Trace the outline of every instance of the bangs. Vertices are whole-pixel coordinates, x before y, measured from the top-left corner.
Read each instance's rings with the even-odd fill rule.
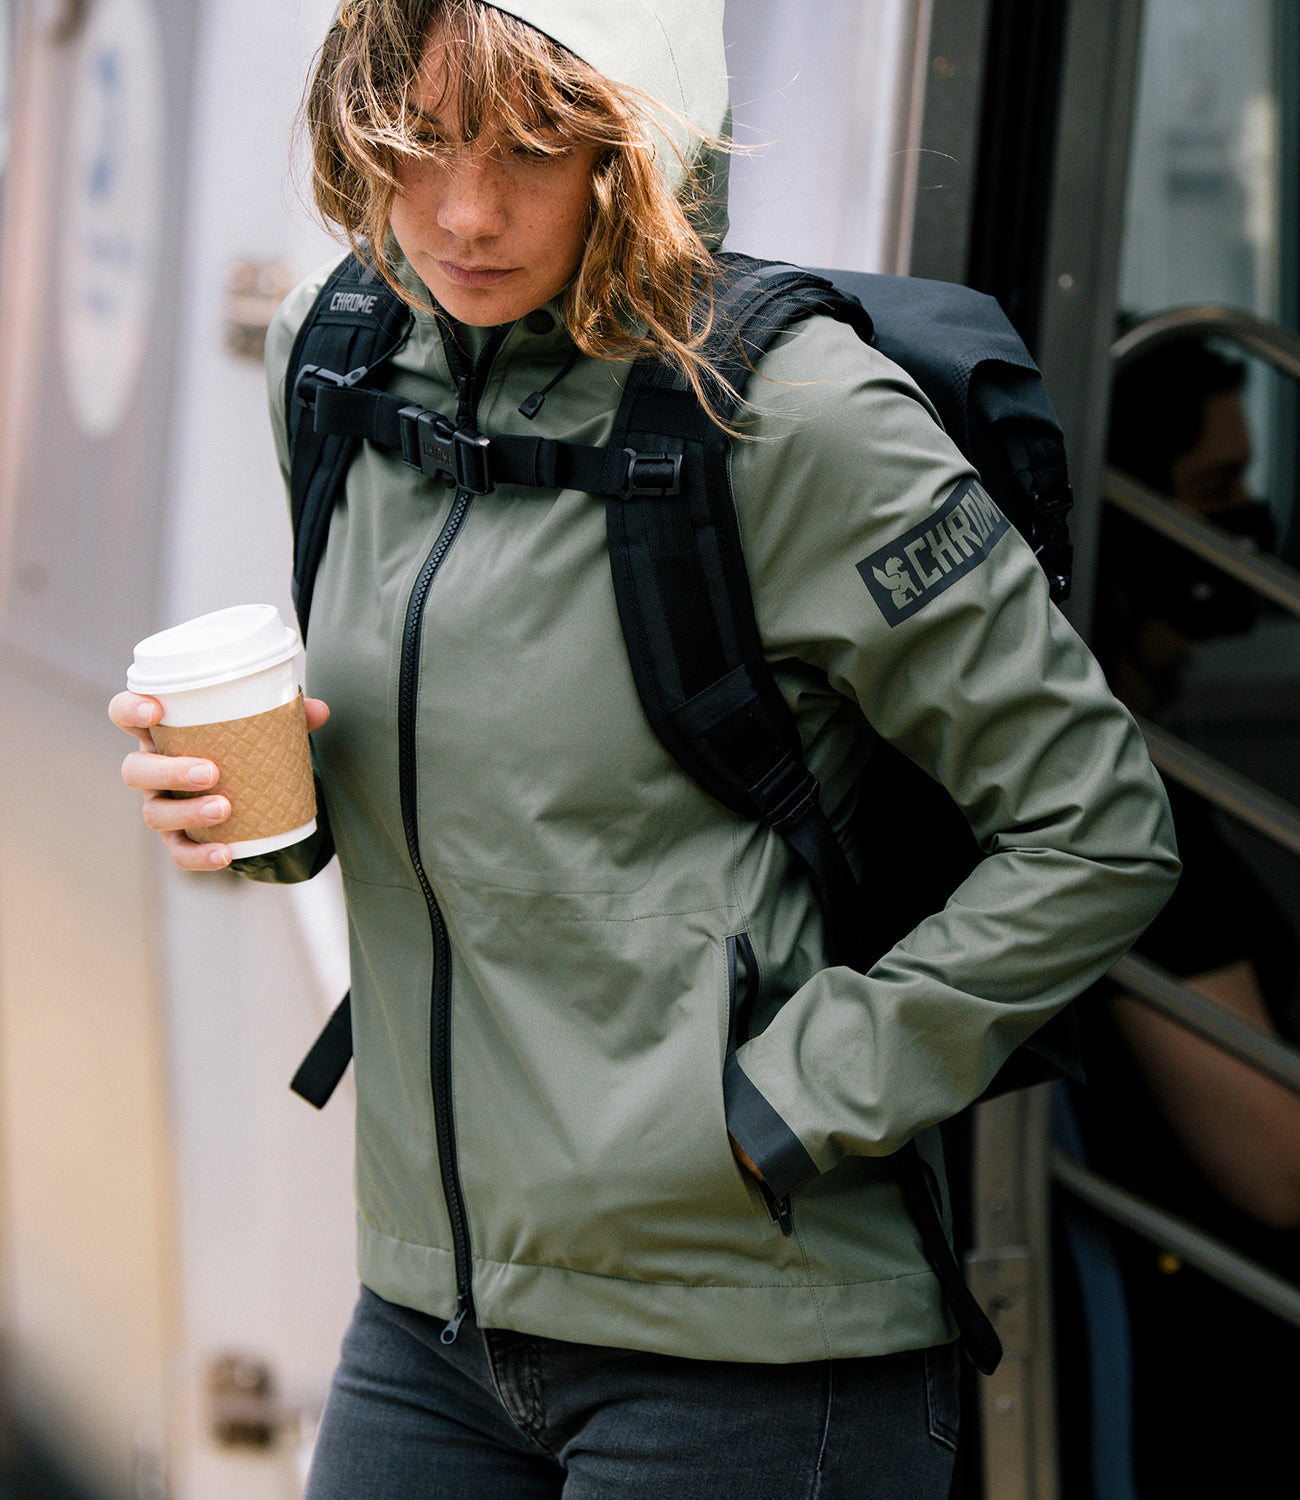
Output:
[[[545,35],[512,16],[476,0],[435,0],[419,9],[422,25],[372,34],[354,54],[360,64],[342,103],[341,137],[356,151],[355,168],[391,179],[394,156],[436,157],[446,145],[473,144],[485,138],[501,138],[541,154],[556,154],[578,143],[606,150],[636,146],[644,137],[629,109],[598,73]],[[416,99],[426,40],[430,36],[442,55],[442,97]],[[457,139],[442,143],[430,137],[431,114],[446,128],[454,126]],[[383,3],[364,9],[373,12],[385,10]]]
[[[543,151],[581,143],[610,149],[631,144],[632,122],[618,97],[593,69],[536,29],[491,6],[454,1],[444,12],[434,33],[445,51],[447,80],[460,80],[456,97],[450,87],[443,106],[460,110],[467,139],[473,141],[491,132]]]

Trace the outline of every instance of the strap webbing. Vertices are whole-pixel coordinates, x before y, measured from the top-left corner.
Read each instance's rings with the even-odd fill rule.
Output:
[[[933,1175],[914,1142],[909,1141],[888,1160],[907,1207],[921,1237],[923,1251],[939,1283],[959,1328],[963,1346],[974,1365],[985,1375],[993,1374],[1002,1357],[1002,1344],[992,1324],[964,1279],[953,1248],[944,1229],[932,1187]]]
[[[640,452],[625,448],[583,446],[545,438],[510,435],[486,437],[470,429],[458,428],[450,417],[381,390],[350,385],[338,373],[314,366],[304,366],[297,381],[296,400],[311,411],[313,432],[352,443],[362,439],[401,454],[405,463],[429,477],[450,482],[478,493],[489,493],[498,483],[544,489],[575,489],[602,497],[621,494],[674,494],[677,486],[677,464],[667,454]]]
[[[353,1050],[349,990],[337,1005],[292,1079],[290,1088],[317,1109],[323,1108],[337,1087],[351,1060]]]
[[[319,432],[295,399],[294,390],[301,367],[308,363],[348,373],[353,380],[364,378],[400,346],[413,322],[410,310],[369,268],[350,256],[331,273],[299,331],[287,366],[284,411],[289,440],[291,517],[294,536],[294,601],[302,637],[306,639],[316,572],[337,496],[342,493],[346,472],[356,451],[357,437]]]

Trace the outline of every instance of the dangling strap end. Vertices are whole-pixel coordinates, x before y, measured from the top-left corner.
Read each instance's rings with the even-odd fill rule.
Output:
[[[342,998],[296,1072],[290,1084],[291,1090],[319,1110],[328,1102],[345,1073],[352,1056],[352,1035],[349,992]]]

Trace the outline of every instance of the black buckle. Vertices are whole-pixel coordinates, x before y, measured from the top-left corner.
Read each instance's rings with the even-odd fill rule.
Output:
[[[328,383],[340,389],[350,388],[358,384],[369,372],[369,367],[360,367],[344,375],[309,364],[301,367],[295,380],[294,395],[297,404],[314,411],[317,386],[321,383]]]
[[[333,372],[322,370],[319,366],[307,364],[301,367],[295,380],[294,397],[297,403],[308,410],[314,411],[317,385],[322,381],[327,380],[331,383],[342,384],[341,379]]]
[[[472,429],[455,427],[450,420],[438,413],[415,406],[400,409],[398,416],[404,462],[427,477],[442,479],[471,494],[484,495],[494,490],[488,451],[492,440]]]
[[[1051,489],[1041,488],[1036,485],[1031,489],[1031,514],[1036,518],[1053,519],[1066,514],[1072,510],[1073,502],[1072,488],[1068,483],[1052,484]]]
[[[617,491],[620,498],[627,498],[658,495],[675,496],[680,494],[682,456],[665,453],[640,453],[631,449],[624,449],[623,454],[627,461],[626,468]]]

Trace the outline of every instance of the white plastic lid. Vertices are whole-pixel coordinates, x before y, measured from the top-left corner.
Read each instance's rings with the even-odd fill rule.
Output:
[[[301,646],[296,630],[285,624],[275,606],[259,604],[235,606],[202,616],[150,636],[136,645],[126,684],[133,691],[148,695],[207,687],[278,665],[296,655]]]

